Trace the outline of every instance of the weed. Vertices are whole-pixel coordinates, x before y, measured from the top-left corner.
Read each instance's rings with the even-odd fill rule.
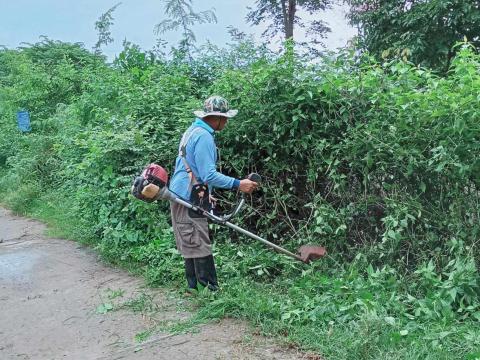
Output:
[[[154,334],[155,330],[154,328],[151,328],[138,333],[135,336],[135,341],[138,342],[143,342],[147,340],[148,338]]]
[[[119,297],[123,297],[125,290],[121,289],[116,290],[108,289],[107,290],[107,295],[108,299],[112,300]]]
[[[154,312],[158,310],[158,306],[153,300],[153,295],[142,292],[138,296],[127,301],[121,306],[127,308],[135,312],[146,313],[150,312]]]
[[[103,303],[99,305],[98,305],[95,311],[96,311],[97,314],[105,314],[113,310],[114,310],[114,305],[111,303]]]

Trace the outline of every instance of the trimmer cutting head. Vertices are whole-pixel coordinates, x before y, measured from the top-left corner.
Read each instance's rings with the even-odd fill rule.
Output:
[[[325,248],[321,246],[305,245],[300,247],[299,252],[303,262],[308,263],[309,263],[318,259],[326,255],[327,253]]]

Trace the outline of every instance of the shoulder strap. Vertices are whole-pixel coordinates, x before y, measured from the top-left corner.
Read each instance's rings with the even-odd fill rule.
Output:
[[[188,142],[193,135],[201,131],[205,131],[203,128],[199,127],[195,127],[188,130],[183,134],[179,147],[179,154],[178,154],[181,158],[183,163],[190,178],[190,182],[189,187],[191,190],[192,185],[197,184],[198,182],[190,167],[187,162],[186,157],[186,149]]]

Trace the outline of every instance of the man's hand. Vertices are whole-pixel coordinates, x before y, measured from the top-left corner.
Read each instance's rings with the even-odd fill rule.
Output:
[[[218,199],[214,197],[211,195],[209,195],[209,198],[210,202],[213,206],[214,207],[215,207]]]
[[[250,194],[255,190],[257,189],[258,185],[259,184],[255,182],[248,179],[242,179],[244,180],[240,180],[240,183],[239,190],[244,193]]]

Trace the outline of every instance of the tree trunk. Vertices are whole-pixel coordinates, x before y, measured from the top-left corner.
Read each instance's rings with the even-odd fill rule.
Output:
[[[281,0],[284,22],[284,31],[286,40],[291,39],[293,39],[293,33],[294,23],[296,8],[296,0],[288,0],[288,8],[287,7],[285,3],[287,0]]]

